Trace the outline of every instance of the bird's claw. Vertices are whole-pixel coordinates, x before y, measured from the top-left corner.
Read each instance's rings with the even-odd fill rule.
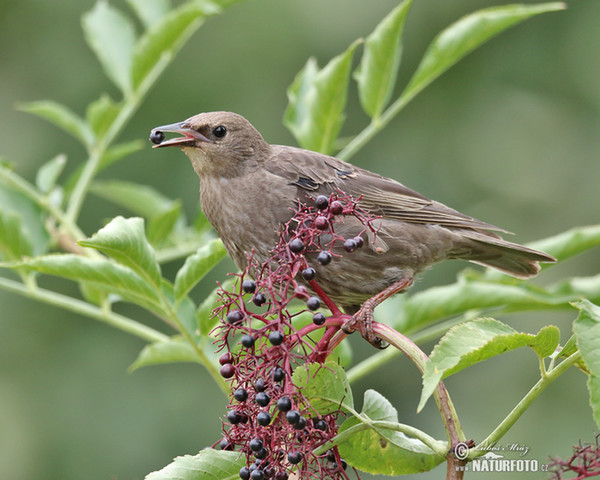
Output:
[[[378,349],[386,349],[390,344],[385,343],[382,339],[374,334],[373,329],[373,311],[374,307],[367,301],[360,309],[341,326],[342,331],[347,334],[351,334],[358,330],[364,339],[368,341],[371,345]]]

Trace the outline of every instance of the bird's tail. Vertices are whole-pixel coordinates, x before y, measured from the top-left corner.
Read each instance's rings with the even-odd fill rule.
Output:
[[[471,251],[468,256],[461,257],[477,264],[491,267],[518,278],[529,278],[536,275],[540,270],[539,262],[550,263],[556,262],[556,259],[547,253],[535,250],[515,243],[509,242],[493,234],[471,231],[473,232],[465,232],[462,236],[468,238],[470,242]]]

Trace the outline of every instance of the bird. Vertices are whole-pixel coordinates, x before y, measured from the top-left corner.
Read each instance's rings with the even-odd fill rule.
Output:
[[[294,215],[294,208],[320,195],[330,196],[334,192],[341,192],[358,200],[359,206],[378,220],[377,233],[367,238],[364,247],[325,266],[314,263],[319,285],[328,297],[351,317],[342,328],[347,334],[357,330],[374,346],[382,348],[383,342],[372,332],[373,310],[382,301],[412,285],[415,276],[437,262],[448,259],[461,259],[497,269],[514,277],[525,279],[537,275],[541,262],[556,262],[551,255],[503,239],[500,234],[507,231],[464,214],[428,198],[396,181],[328,155],[296,147],[269,144],[252,124],[242,116],[233,112],[217,111],[197,114],[181,122],[157,127],[151,130],[150,138],[155,148],[178,147],[187,155],[200,180],[201,208],[223,242],[228,253],[241,270],[248,268],[248,254],[252,253],[259,264],[269,261],[272,250],[279,240],[282,228]],[[365,229],[364,225],[351,218],[336,226],[336,233],[350,239]],[[174,133],[180,135],[166,140],[165,133]]]

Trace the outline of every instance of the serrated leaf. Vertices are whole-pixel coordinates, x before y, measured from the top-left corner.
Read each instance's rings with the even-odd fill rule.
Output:
[[[5,261],[20,260],[25,257],[33,255],[33,247],[31,241],[23,227],[19,216],[11,212],[5,211],[0,208],[0,256]]]
[[[174,289],[176,301],[180,301],[205,275],[227,255],[224,245],[220,239],[214,239],[207,244],[199,248],[195,254],[188,256],[181,269],[177,272],[174,285]]]
[[[149,218],[155,217],[157,213],[166,211],[172,208],[174,201],[165,196],[157,190],[149,186],[139,184],[132,182],[116,180],[109,180],[105,181],[97,181],[93,182],[90,188],[91,192],[116,204],[130,210],[134,213]]]
[[[429,46],[420,64],[401,97],[408,99],[412,98],[438,77],[461,59],[485,42],[505,30],[535,15],[548,12],[564,9],[565,5],[561,3],[548,3],[535,5],[511,5],[489,8],[480,10],[464,17],[440,33]]]
[[[56,184],[58,178],[62,172],[67,162],[67,158],[65,154],[60,154],[55,157],[40,167],[36,175],[36,184],[42,193],[48,193]]]
[[[292,133],[300,145],[304,148],[327,154],[331,153],[345,118],[344,110],[346,104],[350,70],[354,52],[360,41],[355,41],[346,51],[332,59],[323,69],[319,71],[314,60],[310,59],[298,75],[288,90],[289,103],[284,116],[284,124]]]
[[[600,225],[590,225],[586,226],[573,228],[554,236],[531,243],[531,247],[548,253],[555,257],[559,262],[598,246],[600,245]]]
[[[572,304],[579,310],[579,314],[574,323],[573,330],[575,334],[577,343],[583,359],[592,375],[600,378],[600,307],[587,300],[583,300]]]
[[[201,336],[207,336],[217,324],[219,322],[219,318],[213,314],[213,310],[217,307],[220,298],[218,293],[220,289],[227,291],[232,291],[236,282],[236,278],[231,278],[222,283],[220,287],[216,287],[212,292],[207,295],[196,311],[196,319],[199,331]]]
[[[175,228],[179,220],[182,220],[182,206],[180,201],[173,201],[171,207],[166,210],[157,212],[149,221],[147,231],[148,240],[154,245],[159,245],[167,240]]]
[[[200,361],[192,345],[187,341],[180,338],[173,338],[168,341],[152,343],[144,347],[133,364],[129,368],[130,373],[142,367],[162,364],[188,362],[200,362]]]
[[[164,16],[171,8],[171,0],[127,0],[127,2],[142,22],[147,30],[161,21]]]
[[[82,23],[86,41],[98,58],[105,73],[116,85],[127,98],[132,91],[131,67],[132,61],[132,54],[136,39],[135,29],[130,20],[119,10],[104,0],[98,0],[93,9],[82,16]]]
[[[417,411],[421,410],[441,380],[470,366],[488,359],[494,356],[525,346],[531,347],[539,356],[544,357],[551,355],[558,345],[560,338],[560,332],[556,326],[544,326],[537,335],[522,333],[503,323],[490,318],[480,318],[451,328],[435,347],[427,362],[423,376],[423,388],[419,405]]]
[[[87,240],[78,242],[81,246],[94,248],[104,253],[121,264],[130,268],[156,289],[160,288],[161,282],[161,276],[160,267],[156,260],[155,253],[145,236],[144,229],[144,219],[137,217],[127,219],[118,216]]]
[[[96,141],[93,132],[82,118],[66,107],[53,101],[35,101],[37,102],[23,103],[18,105],[18,109],[25,112],[30,113],[46,120],[70,134],[80,141],[85,146],[89,148]]]
[[[235,480],[239,479],[239,471],[241,467],[245,465],[246,458],[238,452],[216,450],[208,448],[200,451],[197,455],[192,456],[188,455],[182,457],[178,457],[170,464],[159,471],[153,472],[146,476],[144,480]]]
[[[86,120],[98,138],[102,138],[121,110],[121,106],[113,101],[108,94],[103,94],[99,99],[91,103],[86,110]]]
[[[590,407],[591,405],[594,420],[598,428],[600,428],[600,377],[592,374],[588,378],[587,383],[590,399]]]
[[[160,299],[154,289],[142,278],[129,268],[117,264],[109,260],[93,259],[73,254],[52,254],[33,258],[13,265],[16,267],[65,278],[76,281],[91,282],[95,287],[110,293],[116,293],[124,299],[141,305],[154,311],[160,309]]]
[[[370,428],[356,432],[338,445],[340,455],[353,467],[371,474],[402,475],[428,471],[444,461],[445,457],[437,455],[427,446],[419,440],[409,437],[403,433],[387,428],[378,427],[370,424],[377,421],[398,423],[398,415],[396,410],[387,399],[374,390],[366,390],[364,397],[363,409],[359,417],[353,416],[344,421],[339,430],[339,434],[362,423],[368,424]]]
[[[135,45],[131,70],[134,88],[137,89],[144,80],[160,62],[168,61],[176,54],[186,41],[204,21],[206,17],[219,12],[220,8],[217,4],[210,2],[188,2],[171,11],[143,35]]]
[[[314,408],[319,415],[326,415],[337,411],[340,409],[354,409],[352,392],[347,378],[344,369],[335,362],[328,361],[323,364],[317,363],[305,364],[295,369],[292,376],[292,380],[295,386],[300,389],[312,408]]]
[[[402,52],[402,46],[401,39],[407,14],[411,6],[413,0],[405,0],[388,14],[365,40],[364,51],[359,68],[355,71],[355,78],[358,82],[359,96],[363,110],[372,118],[376,119],[380,117],[383,110],[389,101],[395,85]]]

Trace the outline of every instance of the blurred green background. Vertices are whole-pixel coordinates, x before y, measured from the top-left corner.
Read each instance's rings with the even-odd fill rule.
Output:
[[[598,185],[600,178],[600,1],[572,0],[566,11],[538,16],[497,37],[459,63],[414,100],[392,124],[354,158],[353,162],[394,178],[435,199],[481,219],[518,233],[514,240],[526,243],[576,226],[598,222]],[[219,439],[220,421],[226,402],[204,370],[194,365],[160,366],[126,373],[144,343],[104,325],[0,291],[0,471],[5,479],[138,479],[170,462],[175,455],[193,453]],[[322,65],[358,37],[367,35],[398,2],[349,0],[248,0],[209,20],[191,40],[158,83],[120,139],[146,138],[151,127],[184,119],[201,111],[223,109],[245,114],[271,143],[294,144],[281,122],[286,103],[286,88],[310,55]],[[76,142],[43,121],[15,110],[15,102],[52,98],[80,112],[104,90],[119,98],[83,39],[79,17],[93,6],[93,0],[2,0],[0,11],[0,130],[3,138],[0,154],[15,163],[18,173],[30,179],[41,164],[61,152],[68,154],[70,170],[85,158]],[[446,382],[468,436],[478,441],[487,435],[539,377],[534,353],[522,351],[475,366]],[[544,463],[549,455],[568,457],[572,443],[592,441],[595,428],[587,402],[584,375],[574,370],[561,377],[531,408],[502,442],[529,446],[528,458]],[[168,196],[182,199],[189,216],[197,210],[199,184],[185,156],[174,150],[151,151],[149,147],[100,175],[152,185]],[[407,360],[399,359],[356,387],[355,398],[366,388],[374,388],[389,398],[399,411],[401,422],[414,425],[439,438],[445,438],[434,403],[415,416],[421,380]],[[400,86],[406,82],[433,35],[463,15],[496,2],[468,0],[416,0],[407,22]],[[543,273],[537,282],[598,273],[600,253],[596,250]],[[506,317],[515,328],[533,332],[546,323],[556,323],[567,333],[576,313],[572,311]],[[104,219],[127,213],[90,195],[82,216],[82,226],[89,235],[102,226]],[[464,264],[447,262],[426,273],[413,290],[450,283]],[[355,134],[367,123],[352,88],[344,134]],[[233,266],[228,262],[202,284],[206,291]],[[44,284],[76,294],[75,285],[51,278]],[[357,338],[352,338],[358,359],[372,352]],[[123,307],[123,312],[154,324],[154,320],[132,307]],[[443,467],[419,478],[443,478]],[[523,473],[510,478],[541,478],[542,474]],[[175,272],[179,264],[165,266],[167,277]],[[131,13],[122,0],[110,2]],[[503,478],[502,474],[486,474],[484,478]]]

